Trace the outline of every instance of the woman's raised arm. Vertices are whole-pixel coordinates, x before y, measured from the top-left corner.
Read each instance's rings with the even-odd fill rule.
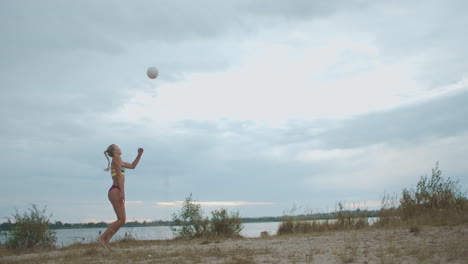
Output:
[[[122,163],[125,168],[132,169],[136,168],[144,151],[144,149],[142,148],[138,148],[138,152],[137,156],[133,162],[132,163],[122,162]]]

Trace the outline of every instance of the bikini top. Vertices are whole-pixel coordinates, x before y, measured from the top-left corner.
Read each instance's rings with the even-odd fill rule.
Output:
[[[115,169],[112,169],[111,172],[111,176],[113,177],[117,175],[117,171],[116,173]],[[122,164],[121,169],[121,174],[124,175],[125,173],[125,168]]]

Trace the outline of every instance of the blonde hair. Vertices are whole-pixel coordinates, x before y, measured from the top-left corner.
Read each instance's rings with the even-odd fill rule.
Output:
[[[104,151],[104,154],[106,158],[108,161],[108,167],[103,170],[108,171],[110,170],[110,161],[109,156],[112,157],[113,157],[114,145],[115,144],[110,144],[112,145],[108,146],[107,150]]]

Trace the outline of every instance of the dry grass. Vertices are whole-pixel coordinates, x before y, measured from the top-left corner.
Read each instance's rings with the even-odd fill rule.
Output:
[[[75,244],[65,248],[53,250],[41,250],[37,249],[33,251],[14,251],[2,249],[2,257],[0,262],[5,264],[28,263],[136,263],[207,263],[213,260],[217,263],[254,263],[254,256],[263,254],[262,250],[255,251],[251,249],[238,246],[231,248],[222,248],[217,245],[223,242],[219,241],[195,240],[191,241],[175,240],[168,240],[166,241],[138,241],[114,243],[114,248],[115,252],[109,252],[102,249],[96,244]]]
[[[302,219],[289,216],[284,216],[282,222],[278,228],[277,233],[279,235],[299,234],[303,234],[327,232],[331,232],[345,230],[356,230],[369,227],[368,217],[366,210],[357,214],[349,211],[343,211],[343,205],[339,202],[339,210],[335,212],[335,216],[334,219],[317,220]]]
[[[355,232],[350,232],[352,233],[344,233],[343,240],[343,245],[336,251],[333,253],[336,255],[337,259],[340,263],[352,263],[355,259],[358,253],[359,245],[360,242]]]

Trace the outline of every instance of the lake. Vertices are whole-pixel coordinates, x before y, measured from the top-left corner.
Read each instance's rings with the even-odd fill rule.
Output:
[[[122,227],[112,239],[113,240],[125,238],[125,234],[129,235],[138,240],[165,240],[174,238],[173,232],[171,231],[169,226],[156,226],[152,227]],[[90,243],[95,242],[100,232],[104,232],[106,228],[81,228],[79,229],[61,229],[55,230],[57,239],[56,246],[61,247],[70,245],[74,243]],[[247,237],[259,237],[261,232],[265,231],[272,235],[276,234],[280,222],[266,222],[262,223],[243,223],[244,228],[241,233],[242,236]]]

